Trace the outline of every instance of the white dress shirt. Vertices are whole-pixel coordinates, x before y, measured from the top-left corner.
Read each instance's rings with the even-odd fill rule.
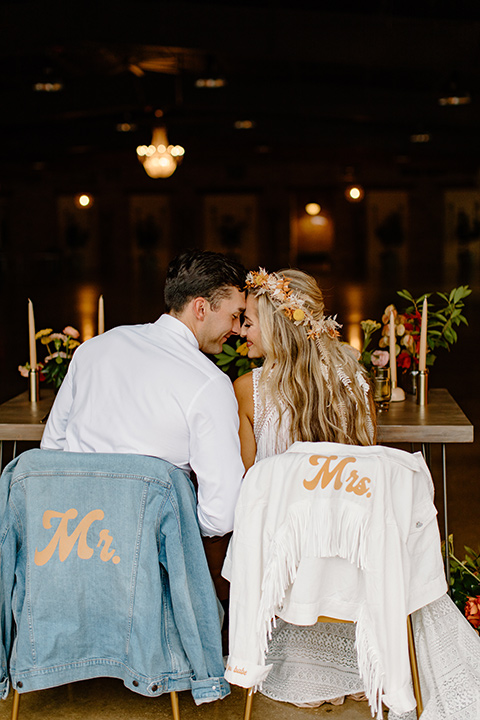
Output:
[[[227,376],[201,352],[194,334],[181,321],[165,313],[155,323],[117,327],[82,344],[76,351],[51,411],[41,443],[43,449],[59,449],[75,452],[133,453],[159,457],[187,471],[194,470],[198,483],[198,517],[202,533],[207,536],[222,535],[232,530],[235,507],[244,470],[241,459],[238,432],[238,409],[231,382]]]

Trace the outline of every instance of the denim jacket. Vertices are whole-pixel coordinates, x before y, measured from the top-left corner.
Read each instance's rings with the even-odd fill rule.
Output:
[[[190,689],[197,705],[229,695],[229,685],[224,679],[218,604],[207,565],[195,513],[195,494],[187,474],[158,458],[136,455],[74,453],[35,449],[23,453],[6,467],[0,479],[0,620],[2,641],[0,651],[0,695],[6,698],[10,682],[21,693],[94,677],[110,676],[122,679],[129,689],[147,696]]]

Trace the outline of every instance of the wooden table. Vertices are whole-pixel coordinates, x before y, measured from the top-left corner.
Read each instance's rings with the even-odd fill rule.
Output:
[[[378,442],[382,444],[415,443],[472,443],[474,438],[473,426],[446,389],[430,389],[429,394],[429,404],[421,407],[417,405],[413,396],[408,396],[404,402],[391,403],[387,412],[380,412],[378,416]],[[42,388],[40,402],[30,404],[27,391],[0,405],[0,441],[6,440],[19,441],[23,440],[40,441],[43,434],[44,426],[43,420],[49,411],[53,402],[54,394],[52,390]]]
[[[417,405],[414,396],[408,396],[404,402],[391,403],[387,412],[378,413],[378,443],[387,445],[404,443],[421,444],[423,452],[428,463],[430,458],[429,448],[432,443],[440,444],[442,448],[442,483],[444,507],[444,536],[448,540],[446,445],[452,443],[472,443],[474,438],[473,426],[446,389],[430,389],[426,407]],[[42,389],[40,402],[33,404],[28,401],[28,391],[0,405],[0,469],[3,461],[3,441],[14,441],[13,457],[16,455],[16,441],[40,441],[45,427],[44,422],[54,398],[53,390]],[[449,578],[448,545],[446,541],[446,571]]]
[[[428,403],[425,407],[417,405],[414,396],[408,396],[404,402],[390,403],[388,411],[378,413],[378,440],[379,444],[416,443],[426,444],[435,443],[445,444],[452,443],[473,443],[474,435],[473,426],[446,389],[430,389],[428,396]]]
[[[16,441],[23,441],[40,442],[45,426],[44,421],[51,407],[55,396],[53,390],[42,388],[39,402],[31,404],[27,391],[0,405],[0,469],[3,469],[3,441],[10,441],[14,443],[13,456],[16,456]]]

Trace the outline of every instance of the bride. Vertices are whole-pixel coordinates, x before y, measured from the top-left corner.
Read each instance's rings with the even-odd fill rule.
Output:
[[[246,470],[259,460],[283,452],[295,441],[326,441],[357,445],[372,445],[376,439],[376,416],[370,384],[364,370],[355,358],[353,349],[340,341],[336,319],[325,317],[322,292],[312,277],[298,270],[288,270],[270,274],[261,269],[247,275],[248,296],[241,334],[246,340],[249,358],[264,358],[263,366],[237,379],[234,386],[239,408],[242,456]],[[307,627],[291,625],[279,620],[269,645],[267,663],[274,665],[263,684],[262,692],[269,697],[301,706],[316,706],[326,701],[342,703],[346,694],[358,700],[364,696],[356,662],[355,626],[338,623],[320,623]],[[424,705],[422,720],[473,720],[480,718],[480,638],[449,598],[445,596],[413,613],[413,623]],[[389,720],[410,720],[416,717],[415,712],[399,718],[390,711]]]

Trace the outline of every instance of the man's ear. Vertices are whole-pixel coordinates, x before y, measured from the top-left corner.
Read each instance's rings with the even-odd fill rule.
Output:
[[[194,315],[195,319],[201,322],[205,319],[206,311],[207,300],[202,297],[198,297],[191,300],[192,306],[192,311]]]

